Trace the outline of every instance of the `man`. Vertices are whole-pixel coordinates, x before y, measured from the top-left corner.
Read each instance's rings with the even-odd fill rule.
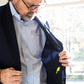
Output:
[[[42,59],[42,53],[44,50],[45,44],[47,40],[46,36],[44,32],[40,27],[37,22],[33,19],[35,15],[36,14],[37,14],[39,7],[43,2],[44,4],[44,0],[9,0],[11,1],[4,6],[0,7],[0,82],[4,84],[49,84],[48,80],[47,82],[48,75],[46,71],[48,70],[46,69],[48,68],[44,67],[44,64],[41,59]],[[67,52],[65,51],[63,51],[59,53],[59,61],[62,65],[63,66],[69,66],[69,61],[67,60],[71,58],[67,56]],[[56,68],[55,67],[54,64],[52,67]],[[56,84],[55,82],[51,84]],[[52,62],[54,61],[50,59]],[[50,69],[52,69],[51,66]]]

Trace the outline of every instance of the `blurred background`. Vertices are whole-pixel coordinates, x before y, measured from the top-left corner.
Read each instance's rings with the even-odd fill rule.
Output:
[[[40,9],[42,10],[39,11],[39,15],[40,14],[49,22],[52,33],[59,39],[61,40],[59,41],[62,41],[64,45],[64,49],[68,51],[70,53],[71,57],[72,58],[70,67],[67,67],[66,71],[67,73],[67,83],[65,84],[75,84],[73,83],[80,84],[78,83],[83,84],[84,84],[84,0],[46,0],[46,5]],[[7,2],[7,0],[0,0],[0,6],[6,4]]]

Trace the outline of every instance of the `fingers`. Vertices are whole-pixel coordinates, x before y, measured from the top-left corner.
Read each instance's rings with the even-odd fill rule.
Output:
[[[13,81],[12,84],[21,84],[21,81]],[[10,84],[11,84],[11,83],[10,82]]]
[[[21,76],[12,76],[11,79],[12,77],[12,81],[17,81],[22,80]]]
[[[66,51],[62,51],[61,53],[60,51],[59,58],[59,62],[63,63],[62,64],[62,66],[69,66],[70,65],[70,61],[71,57],[69,55],[68,56]]]
[[[71,65],[68,63],[64,63],[66,64],[62,63],[62,66],[66,66],[64,67],[69,66]]]
[[[60,59],[71,59],[71,57],[65,55],[63,56],[59,56]]]
[[[13,72],[13,70],[9,72],[11,72],[11,75],[20,76],[23,74],[21,73],[23,72],[14,70]]]
[[[18,71],[11,67],[12,68],[3,69],[1,72],[1,82],[4,84],[20,84],[22,80],[22,79],[21,75],[22,77],[22,72],[20,71]]]

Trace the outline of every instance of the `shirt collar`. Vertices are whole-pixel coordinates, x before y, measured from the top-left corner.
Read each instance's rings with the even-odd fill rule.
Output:
[[[10,0],[9,4],[12,15],[13,17],[14,15],[17,19],[21,20],[21,17],[17,12],[11,2]]]

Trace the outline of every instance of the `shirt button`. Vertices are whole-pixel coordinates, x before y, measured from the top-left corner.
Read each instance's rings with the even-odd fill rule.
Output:
[[[29,74],[31,74],[31,71],[29,71]]]
[[[27,63],[28,62],[28,58],[26,58]]]
[[[24,46],[24,50],[26,50],[26,48]]]

